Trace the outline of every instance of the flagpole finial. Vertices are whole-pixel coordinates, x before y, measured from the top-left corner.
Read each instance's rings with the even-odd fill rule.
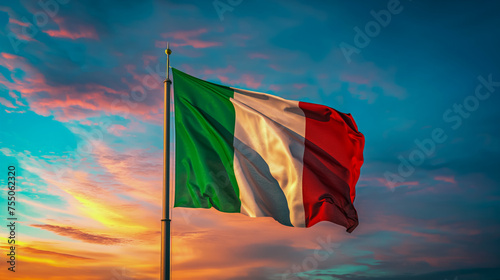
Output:
[[[169,73],[170,63],[169,57],[172,52],[170,48],[169,47],[169,42],[167,42],[167,50],[166,48],[165,52],[167,55],[167,63],[166,76],[166,80],[164,81],[170,81],[169,77]]]
[[[167,49],[165,51],[166,54],[169,55],[172,53],[171,49],[169,49],[169,44],[167,41]]]

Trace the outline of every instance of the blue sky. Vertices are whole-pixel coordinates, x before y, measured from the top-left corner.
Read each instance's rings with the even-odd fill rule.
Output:
[[[499,4],[494,1],[230,1],[137,1],[59,1],[43,8],[38,2],[23,1],[0,4],[0,168],[15,164],[21,173],[22,233],[26,267],[20,279],[56,279],[70,275],[81,275],[81,279],[109,279],[124,266],[135,279],[154,279],[158,270],[162,139],[162,100],[166,42],[170,41],[172,67],[212,82],[274,94],[287,98],[323,104],[353,115],[366,140],[365,159],[355,202],[361,225],[350,235],[335,225],[324,223],[307,230],[284,228],[267,219],[252,219],[239,215],[227,215],[210,210],[174,209],[174,279],[194,279],[204,274],[205,279],[279,279],[298,266],[295,276],[307,279],[496,279],[500,263],[498,230],[500,133],[498,127],[500,97]],[[319,247],[318,238],[336,243],[333,253],[313,269],[302,264]],[[81,260],[79,267],[61,267],[56,261]],[[358,51],[345,55],[347,44]],[[91,267],[89,259],[100,261],[99,267]],[[383,18],[385,27],[376,21],[375,14]],[[427,154],[416,143],[427,143]],[[138,255],[148,266],[137,265]],[[38,276],[26,271],[29,264]]]

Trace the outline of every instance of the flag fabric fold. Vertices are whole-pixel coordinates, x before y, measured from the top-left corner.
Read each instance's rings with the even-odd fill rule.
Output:
[[[175,196],[174,207],[207,208],[213,207],[222,212],[242,213],[251,217],[271,217],[282,224],[297,227],[309,227],[321,221],[328,221],[344,226],[350,233],[358,224],[357,213],[353,205],[355,197],[355,187],[363,160],[364,136],[359,132],[351,115],[342,113],[326,106],[290,100],[267,94],[219,85],[198,79],[173,68],[174,86],[175,138]]]

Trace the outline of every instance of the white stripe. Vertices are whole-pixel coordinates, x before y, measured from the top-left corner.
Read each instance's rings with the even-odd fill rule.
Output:
[[[235,152],[234,159],[234,170],[240,191],[240,197],[242,204],[240,212],[252,217],[270,216],[282,223],[299,227],[305,227],[305,220],[302,191],[303,156],[304,152],[305,124],[304,112],[300,109],[297,101],[291,101],[267,94],[238,89],[234,89],[234,96],[231,100],[234,106],[236,121],[234,139]]]

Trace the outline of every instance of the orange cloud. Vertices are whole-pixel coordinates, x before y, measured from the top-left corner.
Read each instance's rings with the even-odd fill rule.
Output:
[[[51,231],[59,235],[68,237],[85,242],[106,245],[110,245],[117,244],[125,242],[125,240],[108,236],[104,234],[95,234],[84,232],[82,230],[67,226],[64,227],[60,226],[44,224],[45,225],[35,224],[31,225],[31,226]]]
[[[45,256],[54,257],[59,257],[76,260],[94,260],[91,258],[78,256],[69,254],[56,252],[44,250],[42,250],[30,247],[24,247],[22,248],[23,252],[27,252],[32,254]]]

